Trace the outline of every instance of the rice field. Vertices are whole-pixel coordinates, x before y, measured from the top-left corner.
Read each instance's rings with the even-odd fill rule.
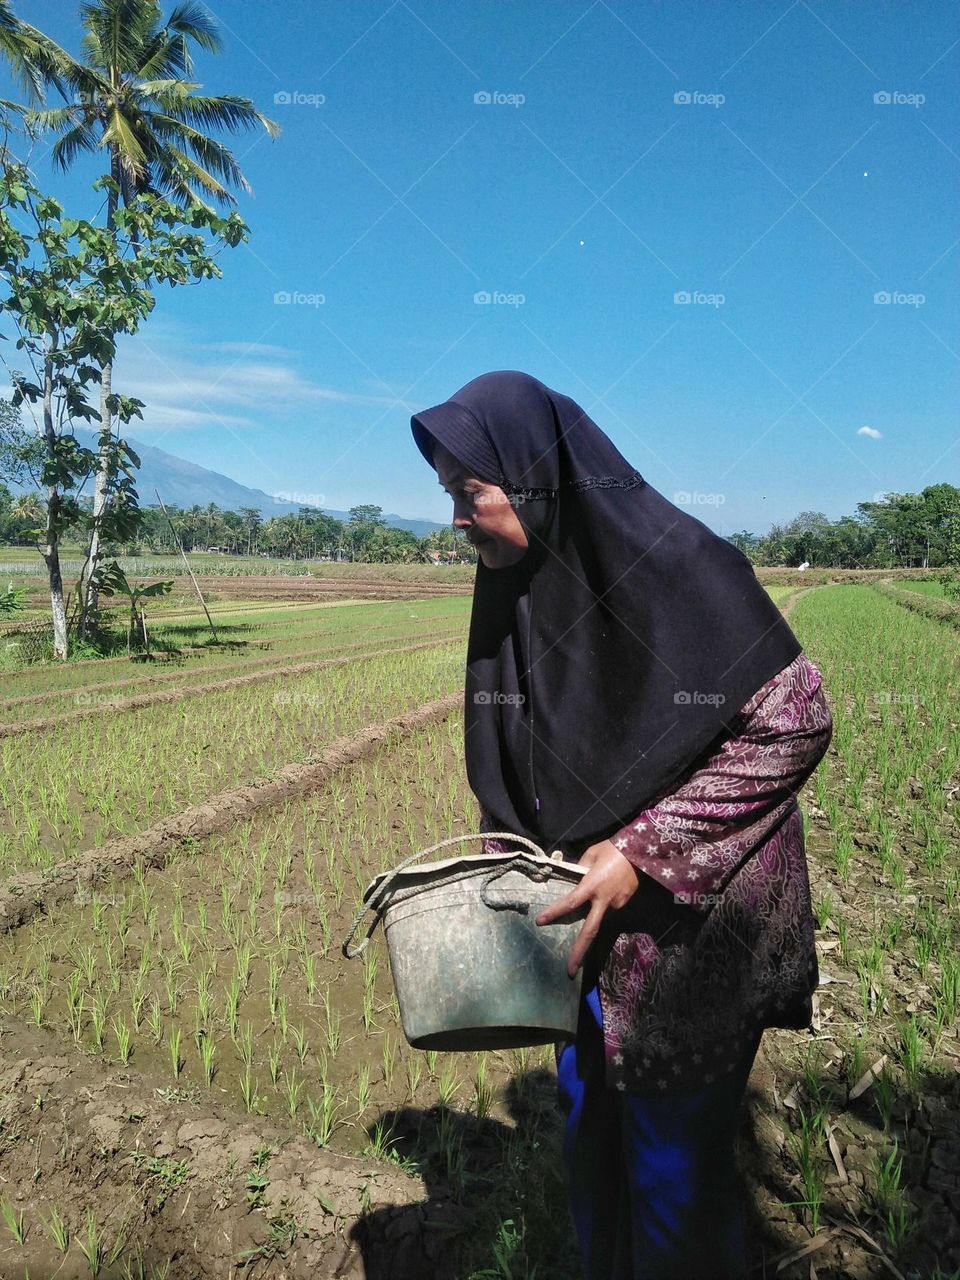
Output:
[[[78,1072],[119,1083],[142,1123],[162,1104],[195,1124],[259,1125],[272,1136],[220,1179],[211,1214],[243,1235],[261,1275],[329,1274],[308,1262],[326,1232],[347,1231],[339,1210],[318,1229],[303,1201],[271,1195],[284,1143],[300,1141],[329,1167],[369,1171],[352,1214],[364,1240],[401,1241],[414,1275],[575,1280],[578,1274],[560,1177],[552,1049],[475,1054],[420,1053],[404,1042],[382,939],[349,964],[339,950],[368,880],[413,850],[476,827],[477,808],[464,775],[461,717],[455,707],[378,741],[311,787],[238,812],[203,837],[175,839],[158,859],[111,864],[0,938],[0,1045],[46,1043]],[[954,629],[864,585],[816,586],[769,587],[823,676],[835,717],[834,745],[803,798],[822,978],[810,1032],[767,1031],[752,1081],[742,1141],[757,1276],[851,1280],[891,1273],[918,1280],[960,1276],[960,1087],[960,940],[957,799],[960,788],[960,663]],[[0,677],[1,858],[7,893],[43,883],[72,859],[92,856],[241,786],[257,792],[285,766],[316,761],[328,747],[461,688],[469,599],[455,597],[354,606],[241,609],[224,617],[224,643],[194,649],[196,620],[170,619],[166,637],[180,650],[146,667],[124,659]],[[127,1120],[110,1146],[56,1159],[54,1079],[16,1128],[0,1128],[0,1275],[184,1276],[240,1265],[240,1248],[203,1272],[177,1247],[178,1233],[209,1234],[199,1206],[206,1173],[179,1136],[144,1148]],[[402,1199],[424,1204],[416,1231],[396,1227],[398,1210],[371,1199],[378,1169]],[[122,1169],[127,1193],[89,1195],[86,1181]],[[44,1141],[51,1152],[44,1176],[30,1181],[31,1149]],[[321,1180],[312,1213],[335,1193]]]

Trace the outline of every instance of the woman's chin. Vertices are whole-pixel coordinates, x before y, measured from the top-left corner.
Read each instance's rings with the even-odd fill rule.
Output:
[[[477,549],[479,557],[484,566],[490,569],[498,569],[510,567],[519,562],[527,551],[526,547],[501,546],[491,539],[478,545]]]

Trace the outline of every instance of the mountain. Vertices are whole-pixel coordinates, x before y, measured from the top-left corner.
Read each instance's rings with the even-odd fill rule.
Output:
[[[187,508],[197,505],[205,507],[213,502],[222,509],[237,511],[242,507],[257,508],[266,518],[298,511],[301,507],[315,505],[305,502],[279,500],[261,490],[245,486],[218,472],[210,470],[153,446],[145,445],[130,438],[129,442],[142,461],[136,483],[142,506],[155,506],[157,490],[165,503]],[[448,526],[424,519],[408,518],[385,512],[383,518],[388,526],[409,531],[419,538]],[[78,430],[75,435],[88,447],[95,448],[95,435]],[[327,515],[345,521],[349,519],[349,512],[319,507]]]

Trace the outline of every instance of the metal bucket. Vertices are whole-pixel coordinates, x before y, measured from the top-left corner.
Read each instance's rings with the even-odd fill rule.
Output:
[[[404,1034],[413,1047],[434,1050],[477,1050],[522,1047],[576,1037],[582,975],[570,979],[565,964],[586,909],[542,928],[534,923],[535,914],[577,885],[586,869],[545,855],[534,843],[505,832],[452,838],[419,853],[393,871],[377,877],[365,892],[363,909],[342,949],[347,957],[359,954],[382,917]],[[411,862],[442,847],[465,840],[501,838],[526,846],[533,852],[470,855],[414,867]],[[349,944],[365,911],[373,910],[376,914],[363,943],[352,951]]]

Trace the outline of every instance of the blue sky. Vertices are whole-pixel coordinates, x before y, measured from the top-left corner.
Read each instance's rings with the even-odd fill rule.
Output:
[[[223,281],[163,294],[142,335],[122,350],[114,385],[147,401],[146,422],[130,434],[264,490],[339,509],[368,500],[400,514],[448,520],[449,505],[410,439],[408,417],[487,369],[522,368],[580,402],[654,486],[720,531],[763,530],[805,508],[838,516],[880,493],[960,479],[958,108],[960,29],[950,3],[666,2],[366,0],[330,5],[293,0],[275,8],[246,0],[208,6],[222,26],[225,54],[198,59],[197,77],[209,91],[243,93],[283,126],[281,137],[241,136],[234,145],[255,194],[239,201],[253,234],[249,245],[225,255]],[[18,0],[16,12],[77,51],[77,5],[70,0]],[[93,213],[94,158],[65,179],[37,149],[37,175],[79,213]]]

